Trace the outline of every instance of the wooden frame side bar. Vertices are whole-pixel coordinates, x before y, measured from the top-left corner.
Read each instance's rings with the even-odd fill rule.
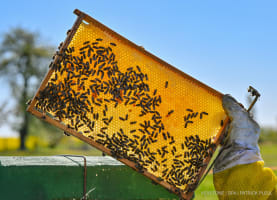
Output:
[[[84,14],[80,14],[77,18],[72,28],[68,34],[59,51],[58,50],[58,54],[54,55],[55,56],[51,67],[50,69],[44,78],[38,89],[35,94],[35,95],[27,109],[28,112],[31,112],[37,101],[37,100],[34,98],[38,96],[40,91],[44,89],[46,87],[47,83],[53,72],[53,66],[58,62],[60,57],[60,56],[58,55],[63,54],[64,51],[68,46],[76,32],[79,26],[84,18]]]

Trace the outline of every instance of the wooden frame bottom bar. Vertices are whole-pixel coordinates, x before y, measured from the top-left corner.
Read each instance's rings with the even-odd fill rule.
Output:
[[[33,108],[29,107],[27,111],[39,118],[50,124],[51,124],[65,131],[71,135],[87,143],[101,151],[111,156],[111,151],[100,144],[86,137],[81,134],[75,133],[77,132],[73,130],[60,123],[58,120],[53,119],[50,117],[40,112]],[[156,177],[152,174],[144,170],[142,172],[137,169],[134,162],[129,161],[128,159],[122,158],[115,158],[118,160],[128,166],[159,184],[161,185],[171,192],[181,196],[184,199],[189,199],[192,197],[193,193],[192,194],[176,193],[175,188],[171,186],[171,185],[164,181],[157,181],[157,177]]]

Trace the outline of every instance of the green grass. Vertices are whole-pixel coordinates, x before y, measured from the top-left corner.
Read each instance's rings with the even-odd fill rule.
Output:
[[[260,149],[262,157],[265,162],[265,166],[268,167],[277,167],[277,144],[273,144],[272,142],[272,144],[268,143],[269,144],[262,144],[260,145]]]
[[[212,200],[217,199],[216,191],[215,191],[213,183],[213,176],[214,175],[210,174],[208,175],[207,175],[203,182],[201,184],[195,192],[195,196],[194,200],[204,200],[202,199],[208,200]]]

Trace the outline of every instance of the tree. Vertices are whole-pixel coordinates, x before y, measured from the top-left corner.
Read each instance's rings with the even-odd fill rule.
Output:
[[[6,109],[5,108],[5,104],[6,106],[7,102],[3,102],[2,104],[1,102],[0,109],[0,128],[2,123],[3,124],[6,120],[7,119],[5,119],[8,113]]]
[[[14,117],[18,123],[16,129],[18,130],[20,137],[20,149],[23,150],[25,149],[25,141],[26,137],[29,132],[30,119],[30,115],[26,111],[26,102],[30,97],[34,95],[34,90],[38,85],[46,71],[47,67],[46,63],[49,63],[50,57],[50,53],[53,53],[53,48],[47,47],[48,46],[39,45],[39,35],[35,33],[25,30],[21,28],[14,28],[4,35],[3,39],[0,46],[0,75],[6,80],[9,85],[12,92],[13,97],[15,104]]]

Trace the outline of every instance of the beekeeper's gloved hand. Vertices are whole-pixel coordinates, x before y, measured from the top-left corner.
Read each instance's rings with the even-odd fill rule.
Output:
[[[260,129],[257,123],[250,117],[248,112],[243,108],[240,105],[235,99],[228,95],[224,95],[222,102],[224,109],[231,121],[229,125],[229,137],[226,144],[222,148],[218,158],[215,162],[213,180],[215,189],[216,189],[219,200],[263,200],[277,200],[277,190],[276,186],[277,182],[277,178],[271,169],[264,167],[264,163],[261,157],[257,142],[259,137]]]
[[[250,117],[248,112],[232,97],[229,95],[224,95],[222,100],[222,104],[225,111],[231,121],[229,128],[229,137],[226,144],[222,147],[222,151],[215,163],[214,169],[214,173],[222,171],[237,165],[243,164],[247,164],[262,160],[259,149],[258,144],[258,140],[260,133],[260,128],[258,124]]]

